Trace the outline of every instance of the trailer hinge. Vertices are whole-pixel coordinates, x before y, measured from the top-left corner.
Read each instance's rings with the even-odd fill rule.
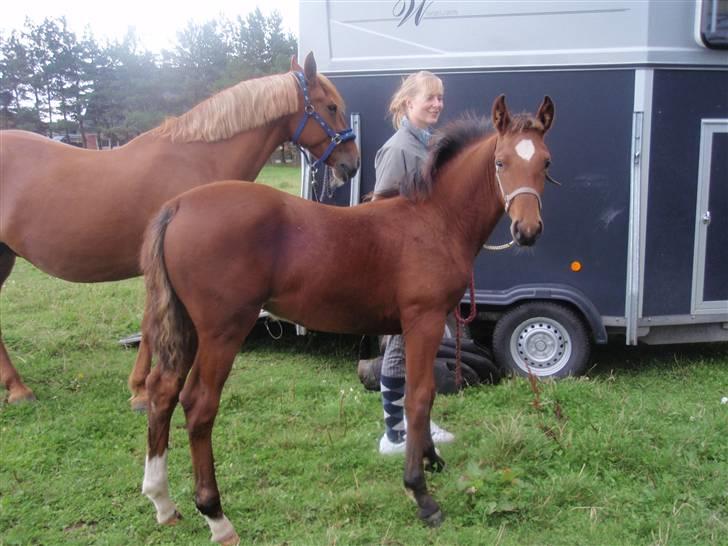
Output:
[[[634,112],[638,115],[635,116],[634,139],[634,154],[633,159],[635,166],[639,165],[641,158],[642,136],[642,132],[643,112]]]

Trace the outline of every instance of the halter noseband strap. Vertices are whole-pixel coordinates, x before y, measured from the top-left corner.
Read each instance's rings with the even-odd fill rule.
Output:
[[[542,210],[542,202],[541,195],[533,188],[525,186],[518,188],[509,194],[506,194],[500,179],[498,165],[495,169],[496,178],[502,195],[504,200],[504,205],[505,211],[507,214],[516,196],[523,194],[530,194],[536,197],[539,205],[539,210]]]
[[[291,140],[297,146],[302,149],[299,139],[309,118],[313,118],[323,129],[330,138],[330,143],[320,158],[319,158],[310,166],[315,172],[329,157],[337,145],[353,140],[357,137],[351,128],[338,132],[334,131],[315,109],[314,105],[311,102],[304,74],[300,72],[293,72],[302,91],[304,102],[304,109],[303,116]]]

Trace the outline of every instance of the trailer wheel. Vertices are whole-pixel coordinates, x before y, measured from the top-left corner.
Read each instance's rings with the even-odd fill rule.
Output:
[[[529,375],[529,371],[538,378],[558,378],[581,374],[586,368],[590,352],[590,339],[585,326],[580,317],[570,309],[562,305],[550,302],[530,302],[516,306],[507,312],[497,321],[493,334],[493,348],[496,360],[506,374]]]

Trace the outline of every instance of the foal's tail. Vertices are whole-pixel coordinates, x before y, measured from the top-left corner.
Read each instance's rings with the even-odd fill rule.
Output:
[[[166,369],[180,371],[191,366],[197,347],[197,337],[195,328],[185,308],[170,282],[165,262],[164,251],[164,243],[166,231],[176,212],[177,206],[173,203],[165,206],[148,227],[141,252],[141,263],[146,285],[146,305],[145,314],[147,318],[144,335],[148,335],[151,349],[158,357],[159,365]]]

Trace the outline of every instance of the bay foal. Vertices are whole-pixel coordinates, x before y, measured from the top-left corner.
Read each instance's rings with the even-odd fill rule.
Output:
[[[532,245],[542,230],[541,197],[550,157],[543,139],[554,117],[554,103],[546,96],[535,117],[525,115],[511,116],[501,95],[492,106],[493,134],[487,134],[482,121],[462,121],[446,129],[432,151],[423,176],[401,196],[349,208],[320,205],[259,185],[226,181],[195,189],[167,202],[147,232],[142,256],[147,290],[147,332],[160,362],[146,381],[151,403],[148,415],[148,449],[142,490],[154,503],[159,523],[174,523],[179,516],[167,490],[167,454],[170,418],[179,399],[186,415],[196,486],[195,503],[209,524],[214,542],[234,545],[239,537],[222,509],[215,473],[211,437],[221,392],[238,351],[262,309],[318,331],[377,334],[402,332],[406,340],[406,457],[404,483],[418,505],[418,517],[432,525],[440,524],[442,512],[427,490],[423,467],[440,470],[445,464],[434,449],[429,429],[430,412],[435,396],[433,364],[448,312],[458,305],[468,283],[474,259],[504,211],[511,217],[511,231],[517,244]]]

